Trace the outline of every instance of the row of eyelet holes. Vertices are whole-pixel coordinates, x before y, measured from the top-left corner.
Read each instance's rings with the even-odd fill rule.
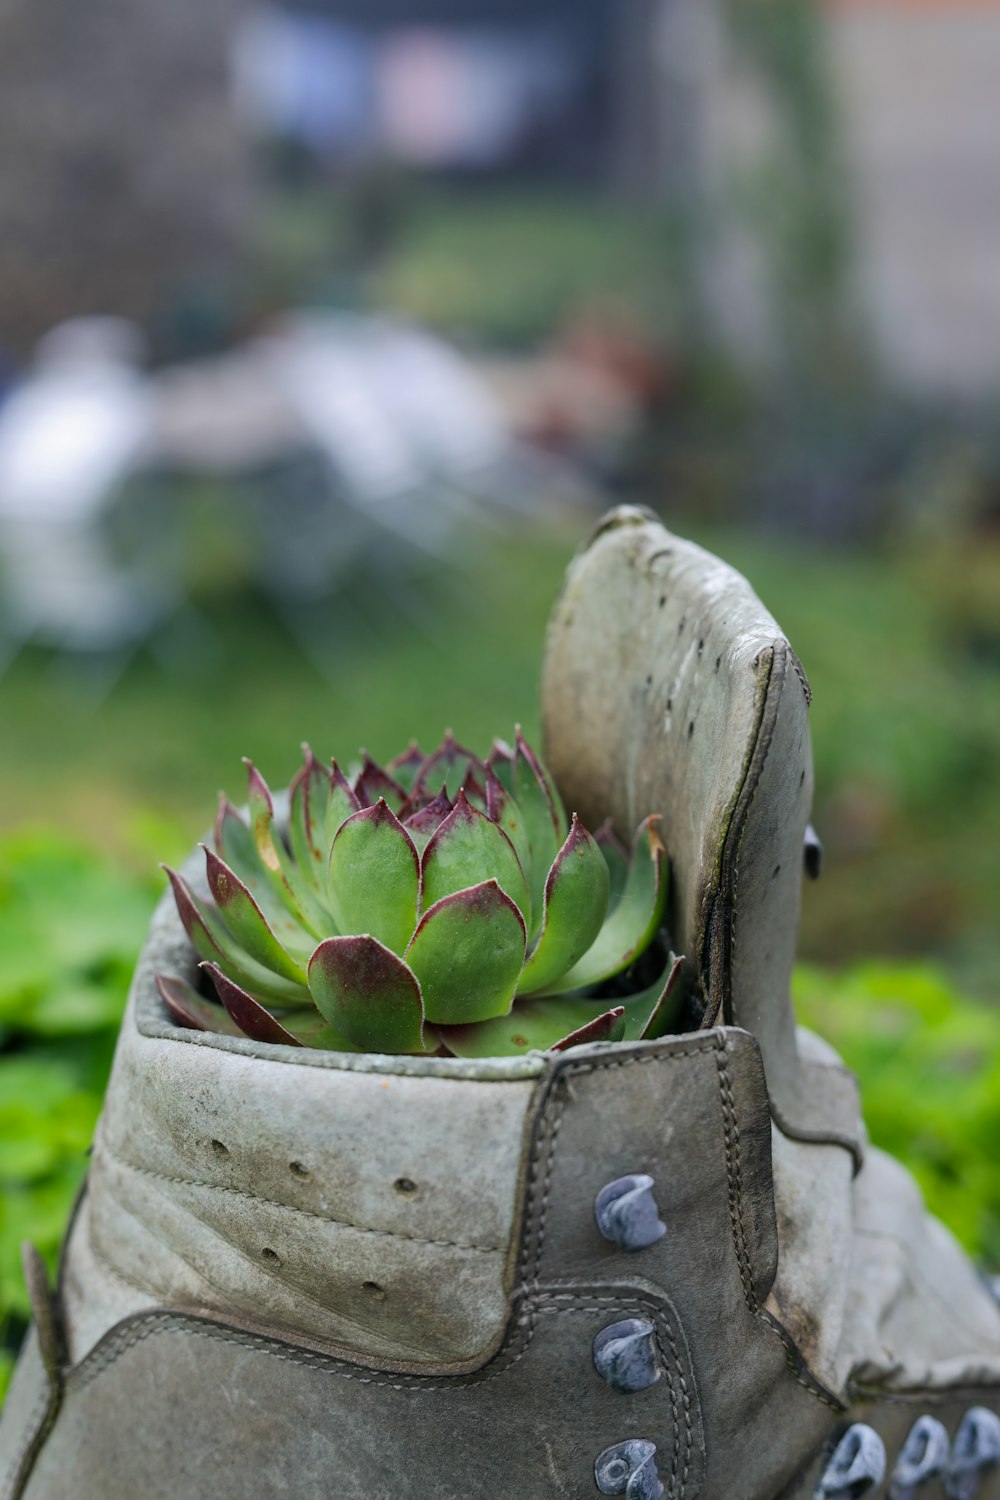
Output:
[[[654,1179],[646,1173],[633,1173],[610,1182],[598,1192],[593,1208],[600,1235],[626,1253],[637,1253],[658,1242],[667,1231],[653,1195]],[[627,1319],[602,1329],[594,1339],[593,1354],[595,1369],[616,1393],[628,1394],[647,1388],[661,1378],[653,1325],[645,1319]],[[595,1480],[601,1495],[624,1495],[627,1500],[659,1500],[665,1491],[656,1470],[656,1447],[649,1439],[628,1439],[601,1451],[594,1463]]]
[[[419,1194],[419,1185],[407,1176],[402,1176],[393,1181],[393,1189],[399,1196],[412,1199]],[[270,1269],[277,1270],[283,1263],[281,1256],[273,1248],[266,1246],[260,1250],[261,1261]],[[376,1281],[368,1280],[361,1284],[361,1290],[373,1300],[382,1301],[386,1296],[385,1289]],[[310,1176],[310,1170],[302,1163],[296,1160],[289,1163],[289,1170],[293,1177],[301,1181],[307,1180]],[[228,1147],[220,1140],[212,1139],[209,1144],[213,1154],[220,1160],[227,1160],[231,1154]]]
[[[946,1500],[975,1500],[989,1471],[1000,1464],[1000,1417],[985,1407],[972,1407],[965,1412],[952,1441],[940,1420],[928,1414],[921,1415],[910,1430],[900,1450],[889,1481],[888,1500],[917,1500],[923,1487],[943,1477]],[[815,1500],[857,1500],[873,1494],[886,1474],[886,1453],[883,1439],[868,1424],[854,1423],[842,1434],[816,1487]]]

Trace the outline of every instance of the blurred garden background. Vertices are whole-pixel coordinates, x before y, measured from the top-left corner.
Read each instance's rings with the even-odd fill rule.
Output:
[[[246,754],[279,786],[295,771],[303,739],[326,758],[437,741],[445,725],[476,748],[536,718],[544,627],[568,560],[600,511],[620,499],[642,503],[744,571],[793,642],[809,673],[824,878],[806,891],[796,1004],[862,1076],[870,1135],[914,1168],[929,1202],[987,1268],[1000,1271],[1000,214],[993,71],[1000,7],[989,0],[459,0],[93,1],[13,0],[0,23],[0,1392],[28,1316],[17,1247],[31,1237],[51,1263],[82,1174],[133,964],[164,877],[209,826],[219,787],[240,799]]]

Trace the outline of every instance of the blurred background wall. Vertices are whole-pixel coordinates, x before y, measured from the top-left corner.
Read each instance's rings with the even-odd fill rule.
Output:
[[[106,310],[148,321],[158,313],[166,296],[182,296],[195,275],[230,258],[245,226],[250,165],[247,144],[231,105],[229,86],[231,50],[246,7],[238,0],[207,0],[202,4],[145,5],[133,0],[99,0],[80,6],[53,0],[4,0],[0,21],[0,337],[7,359],[23,358],[48,328],[69,316]]]

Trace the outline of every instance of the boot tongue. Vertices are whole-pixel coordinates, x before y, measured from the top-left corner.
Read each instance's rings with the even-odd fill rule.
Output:
[[[610,513],[573,564],[551,624],[543,672],[542,701],[545,757],[569,806],[593,827],[609,814],[624,837],[649,813],[659,813],[672,867],[670,918],[674,948],[688,957],[690,977],[705,1001],[703,1024],[733,1024],[754,1033],[762,1049],[775,1120],[792,1135],[857,1142],[857,1096],[832,1068],[806,1083],[797,1048],[789,988],[799,917],[804,841],[812,795],[812,765],[807,718],[809,688],[801,666],[776,623],[740,574],[694,544],[675,538],[645,511],[624,507]]]

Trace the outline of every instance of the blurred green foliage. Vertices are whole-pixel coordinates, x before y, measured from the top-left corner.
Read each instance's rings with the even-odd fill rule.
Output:
[[[20,1243],[30,1237],[53,1269],[69,1208],[82,1177],[134,962],[145,931],[158,883],[128,874],[103,857],[55,832],[23,831],[0,840],[0,1152],[0,1390],[9,1371],[11,1351],[29,1313],[20,1267]]]
[[[795,975],[794,996],[799,1019],[830,1041],[861,1080],[866,1122],[873,1142],[906,1162],[916,1176],[930,1209],[945,1221],[965,1246],[994,1270],[1000,1265],[1000,1176],[996,1163],[1000,1132],[1000,1009],[969,1000],[957,992],[944,972],[925,963],[869,962],[857,964],[837,974],[809,965],[800,966]]]

